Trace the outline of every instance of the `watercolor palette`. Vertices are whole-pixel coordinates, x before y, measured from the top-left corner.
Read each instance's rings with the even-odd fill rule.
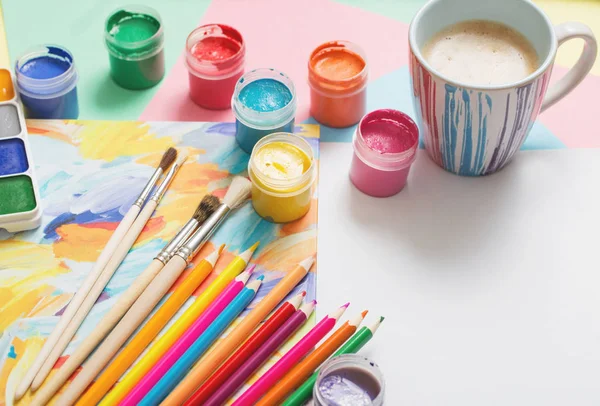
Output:
[[[37,228],[41,223],[41,211],[39,205],[40,200],[27,136],[27,129],[22,108],[17,99],[13,81],[10,72],[5,69],[0,69],[0,229],[5,229],[10,232],[14,232]]]

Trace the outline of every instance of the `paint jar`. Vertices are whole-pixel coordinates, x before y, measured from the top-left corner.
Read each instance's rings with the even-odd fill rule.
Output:
[[[256,143],[262,138],[269,134],[279,132],[293,132],[297,101],[295,89],[293,82],[287,75],[274,69],[267,69],[263,68],[254,70],[243,75],[237,82],[232,99],[232,109],[236,119],[236,139],[240,147],[247,153],[251,153]]]
[[[377,364],[362,356],[355,354],[344,354],[330,359],[324,363],[319,371],[313,390],[313,399],[315,406],[371,405],[380,406],[384,404],[385,388],[385,383],[383,375]]]
[[[161,20],[157,11],[149,7],[140,5],[130,5],[118,9],[111,13],[107,19],[105,25],[104,37],[109,56],[111,76],[118,85],[127,89],[137,90],[149,88],[160,82],[164,75],[164,33]]]
[[[388,197],[400,192],[406,184],[411,164],[415,161],[418,145],[418,128],[412,119],[400,111],[388,109],[384,109],[371,112],[364,116],[357,127],[353,140],[354,153],[350,171],[350,178],[353,184],[363,193],[376,197]]]
[[[255,144],[248,166],[249,177],[252,182],[252,201],[255,211],[263,218],[274,223],[287,223],[303,217],[310,209],[312,198],[312,189],[316,176],[316,168],[313,151],[309,143],[302,137],[289,133],[274,133],[263,138]]]
[[[185,61],[189,76],[189,93],[192,100],[201,107],[216,110],[229,108],[236,83],[243,73],[245,57],[245,46],[241,34],[234,28],[220,24],[208,24],[197,28],[191,32],[186,41],[186,57]]]
[[[366,89],[368,77],[368,68],[365,53],[357,45],[347,41],[333,41],[322,44],[311,53],[308,64],[310,92],[310,112],[312,117],[321,124],[337,128],[347,127],[356,124],[366,112]]]
[[[17,60],[15,70],[18,90],[27,118],[36,119],[78,119],[79,111],[77,89],[78,76],[72,54],[65,48],[55,45],[42,45],[28,51]]]

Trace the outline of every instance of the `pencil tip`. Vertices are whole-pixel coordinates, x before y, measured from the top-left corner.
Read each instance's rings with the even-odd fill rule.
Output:
[[[305,297],[307,293],[306,291],[303,291],[300,293],[302,297]]]
[[[254,271],[256,267],[256,265],[253,265],[249,266],[246,270],[247,273],[252,274]]]
[[[312,301],[312,304],[315,305],[317,304],[317,300],[316,299]]]
[[[350,302],[348,302],[342,306],[340,307],[348,308],[350,304]]]
[[[368,313],[368,310],[364,310],[361,314],[363,318],[364,319]]]
[[[219,248],[218,251],[219,255],[220,255],[226,246],[226,244],[222,244]]]
[[[380,318],[380,322],[383,322],[385,318],[386,317],[381,316]]]
[[[258,280],[263,281],[265,277],[264,275],[260,275],[257,279]]]

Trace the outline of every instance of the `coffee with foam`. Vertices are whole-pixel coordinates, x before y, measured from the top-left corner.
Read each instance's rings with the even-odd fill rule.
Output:
[[[512,84],[526,78],[538,68],[539,62],[537,54],[531,43],[519,32],[510,27],[500,23],[484,20],[469,20],[452,25],[440,31],[427,42],[423,49],[424,57],[434,70],[451,80],[470,85],[488,86]]]

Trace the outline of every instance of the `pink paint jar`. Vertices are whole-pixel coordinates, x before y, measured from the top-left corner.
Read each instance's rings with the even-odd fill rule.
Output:
[[[245,45],[241,34],[234,28],[220,24],[209,24],[198,27],[189,34],[186,43],[186,57],[185,61],[189,74],[189,89],[191,99],[198,105],[208,109],[217,110],[230,108],[232,97],[236,83],[243,73],[245,57]]]
[[[400,111],[388,109],[382,109],[368,113],[360,121],[353,139],[354,154],[350,171],[350,178],[352,182],[359,190],[368,195],[376,197],[387,197],[396,194],[402,190],[406,184],[410,168],[415,158],[418,147],[418,127],[410,117]]]

